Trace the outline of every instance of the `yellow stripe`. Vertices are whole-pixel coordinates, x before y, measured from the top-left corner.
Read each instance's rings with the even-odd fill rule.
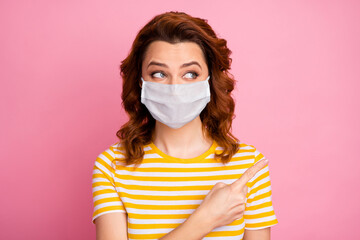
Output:
[[[263,179],[269,176],[269,171],[266,171],[266,172],[257,177],[253,182],[248,182],[247,186],[251,188],[252,187],[258,182]]]
[[[103,182],[98,181],[100,182],[94,182],[92,183],[92,187],[97,187],[106,186],[110,186],[114,187],[108,180]]]
[[[207,196],[205,195],[182,195],[167,196],[169,195],[163,196],[149,195],[133,194],[129,194],[124,192],[120,192],[122,193],[118,193],[122,196],[120,197],[126,197],[131,199],[142,200],[153,200],[166,201],[170,201],[175,200],[173,201],[190,200],[202,200]]]
[[[224,171],[231,170],[246,169],[255,164],[251,163],[245,163],[241,164],[241,162],[239,165],[227,166],[210,167],[196,168],[180,168],[182,167],[176,168],[166,168],[165,166],[160,168],[161,167],[144,168],[140,168],[136,169],[136,172],[185,172],[183,173],[190,172],[211,172]],[[133,167],[120,167],[119,170],[123,170],[131,172],[135,172],[134,171]],[[243,159],[240,161],[246,160],[248,159]],[[151,159],[155,159],[157,158],[153,158]],[[118,175],[120,174],[116,174],[114,175]],[[148,159],[145,160],[149,160],[149,157]]]
[[[267,202],[253,206],[246,206],[246,211],[258,210],[259,209],[268,207],[272,206],[272,202],[270,201],[268,202]]]
[[[94,173],[92,176],[93,179],[96,178],[108,179],[106,178],[105,178],[104,173],[99,169],[97,170],[99,170],[103,173],[99,174],[101,173]]]
[[[95,191],[92,193],[93,197],[99,196],[103,194],[112,193],[117,193],[116,191],[109,189],[104,189],[96,191]]]
[[[262,159],[263,157],[264,159],[264,155],[261,153],[255,157],[255,163]]]
[[[264,183],[255,188],[251,189],[252,190],[248,193],[250,197],[251,194],[257,193],[256,192],[267,187],[271,186],[270,181],[268,181]]]
[[[120,199],[117,197],[111,197],[107,198],[102,198],[95,201],[94,204],[96,206],[103,203],[116,202],[120,202]]]
[[[247,223],[246,222],[245,227],[249,228],[253,228],[266,227],[274,225],[278,223],[278,221],[279,220],[275,219],[270,221],[259,223]]]
[[[244,215],[244,218],[247,219],[255,219],[260,218],[267,217],[275,215],[274,211],[273,210],[271,211],[262,213],[250,215]]]
[[[192,214],[142,214],[132,213],[128,213],[128,217],[132,219],[186,219]]]
[[[106,168],[108,171],[114,174],[115,172],[115,170],[107,164],[104,160],[99,157],[96,160],[98,163],[99,164]],[[109,177],[111,178],[108,174],[99,168],[98,169]]]
[[[175,162],[165,158],[163,158],[160,156],[158,157],[144,158],[142,162],[143,163],[166,163],[170,164]],[[196,161],[180,162],[183,164],[191,164],[202,163],[200,164],[209,163],[216,163],[213,158],[206,158]],[[231,161],[234,162],[245,160],[253,160],[255,156],[251,155],[247,155],[245,156],[233,157]],[[134,167],[130,167],[130,171],[132,168]],[[221,153],[217,151],[215,151],[218,153]],[[154,153],[156,153],[155,151]],[[218,160],[217,162],[219,162]]]
[[[143,219],[141,220],[148,219],[156,220],[159,219],[185,219],[184,221],[188,218],[189,218],[191,214],[165,214],[167,215],[161,214],[142,214],[128,213],[128,217],[131,219]],[[153,228],[148,226],[152,226],[157,228],[168,227],[170,223],[160,224],[136,224],[129,222],[127,227],[134,229],[149,229]],[[238,219],[227,225],[225,226],[234,226],[243,224],[244,220],[243,216],[242,218]],[[176,224],[176,227],[181,224],[173,223],[175,224],[171,224],[171,226],[175,226]]]
[[[270,197],[271,195],[271,191],[272,193],[271,189],[269,192],[264,193],[257,196],[252,199],[247,199],[247,203],[251,203],[258,200],[263,199],[267,197]]]
[[[119,146],[119,142],[117,142],[115,143],[114,144],[110,146],[110,148],[114,153],[114,150],[119,150],[117,151],[121,150],[124,151],[125,150],[125,146],[124,148],[123,145],[120,144]]]
[[[126,207],[138,209],[155,210],[189,210],[198,208],[199,204],[189,204],[171,205],[153,205],[141,204],[137,204],[126,202],[128,203],[123,203],[127,206]]]
[[[130,222],[128,224],[128,228],[133,229],[148,229],[165,228],[175,228],[182,224],[178,223],[179,224],[174,223],[156,224],[134,224]]]
[[[212,185],[196,186],[152,186],[130,185],[126,185],[119,182],[116,182],[116,187],[122,187],[126,189],[133,190],[138,190],[157,191],[181,191],[200,190],[209,190],[213,187]]]
[[[166,177],[146,176],[140,176],[124,175],[120,175],[120,179],[127,180],[148,181],[158,181],[162,182],[167,181],[175,181],[173,182],[182,181],[204,181],[219,180],[232,179],[236,180],[242,176],[242,174],[238,173],[234,173],[236,174],[223,175],[203,176],[198,176],[178,177]],[[115,175],[119,176],[118,174]]]

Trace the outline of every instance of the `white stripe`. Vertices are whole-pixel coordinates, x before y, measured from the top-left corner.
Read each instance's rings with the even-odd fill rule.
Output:
[[[223,237],[225,236],[219,237],[205,237],[201,239],[203,240],[212,240],[216,239],[225,240],[236,240],[243,239],[243,237],[244,233],[240,234],[242,235],[235,236]]]
[[[119,195],[116,193],[107,193],[105,194],[101,194],[93,197],[93,200],[94,202],[101,199],[110,198],[119,198],[119,202],[120,200]]]
[[[152,158],[156,158],[163,159],[161,156],[156,153],[147,153],[145,154],[144,154],[143,158],[145,159]],[[134,164],[130,165],[128,166],[133,166]]]
[[[107,189],[115,191],[114,187],[112,186],[97,186],[92,188],[93,193],[94,193],[101,190]]]
[[[112,177],[113,176],[111,172],[104,166],[98,162],[95,163],[97,168],[98,168],[104,172],[109,176]],[[101,174],[103,174],[102,172]],[[104,177],[106,177],[105,175]]]
[[[170,205],[168,206],[177,205],[199,205],[204,200],[171,200],[167,201],[161,200],[141,200],[124,197],[121,198],[124,203],[130,203],[144,205],[152,205],[163,206]]]
[[[109,148],[107,149],[100,154],[100,155],[105,156],[104,154],[105,152],[109,154],[113,159],[115,156],[114,152]]]
[[[270,216],[261,218],[253,219],[244,219],[245,221],[245,223],[260,223],[270,221],[275,219],[275,216],[274,215]]]
[[[240,152],[235,154],[234,154],[232,158],[241,157],[251,157],[255,155],[251,152]],[[254,161],[254,159],[250,159],[252,160],[253,163]]]
[[[128,233],[131,234],[160,234],[167,233],[173,230],[173,228],[156,228],[140,229],[132,229],[128,227]]]
[[[250,183],[251,183],[260,176],[268,171],[269,171],[268,166],[267,166],[263,168],[254,175],[255,176],[251,178],[249,182]]]
[[[263,189],[258,190],[256,193],[252,194],[248,197],[248,199],[252,199],[261,194],[266,193],[270,191],[271,191],[271,186],[269,186]]]
[[[143,148],[145,152],[146,151],[151,150],[151,147],[149,146],[147,146]]]
[[[98,159],[99,158],[106,162],[107,165],[112,168],[114,167],[114,163],[111,160],[115,159],[115,155],[111,150],[107,150],[104,152],[106,152],[110,155],[112,159],[110,159],[102,153],[98,155]],[[98,164],[101,165],[102,165],[101,163],[97,161]]]
[[[170,191],[163,191],[143,190],[134,190],[130,189],[130,190],[122,188],[123,187],[116,187],[117,192],[122,192],[135,195],[150,196],[178,196],[197,195],[207,195],[207,193],[211,190],[198,190]]]
[[[272,196],[268,197],[255,201],[254,201],[250,203],[246,203],[246,205],[247,207],[252,206],[254,206],[268,202],[270,202],[272,200],[271,197]]]
[[[231,184],[233,182],[238,179],[233,179],[213,180],[193,181],[192,182],[190,178],[189,181],[147,181],[133,180],[119,180],[116,176],[115,178],[117,182],[121,182],[122,184],[127,185],[149,186],[184,186],[182,187],[191,186],[213,186],[218,182],[223,182],[227,184]]]
[[[239,169],[235,170],[228,170],[208,171],[198,172],[195,170],[191,172],[155,172],[157,171],[151,172],[140,172],[142,171],[137,172],[133,172],[125,170],[120,170],[116,171],[116,173],[122,176],[149,177],[187,177],[208,176],[218,176],[222,175],[224,176],[236,174],[242,174],[244,173],[246,169]]]
[[[125,157],[125,155],[116,153],[114,159],[116,158],[117,159],[124,159]],[[120,161],[118,160],[115,162],[117,163]]]
[[[146,219],[130,218],[129,216],[129,223],[136,224],[153,224],[155,220],[155,223],[159,224],[180,223],[184,222],[187,219],[185,218],[171,219]]]
[[[237,236],[233,236],[223,237],[225,236],[219,237],[205,237],[201,239],[203,240],[218,240],[216,239],[223,240],[236,240],[243,239],[243,235],[245,234],[242,234]],[[147,240],[159,240],[157,239],[153,239],[147,238]],[[137,239],[132,238],[127,239],[130,240],[135,240]]]
[[[92,221],[95,221],[93,220],[100,216],[108,213],[118,212],[122,212],[126,213],[126,211],[122,210],[108,210],[110,211],[103,212],[98,214],[94,216],[93,215]]]
[[[259,209],[249,211],[245,211],[244,214],[245,215],[252,215],[268,212],[270,212],[274,210],[273,207],[274,206],[269,206],[271,207],[267,207]]]
[[[269,176],[268,176],[264,178],[255,183],[251,188],[252,189],[259,187],[261,185],[266,183],[270,181]]]
[[[127,212],[130,214],[130,213],[139,214],[147,214],[151,215],[152,214],[169,215],[174,214],[172,215],[185,214],[191,214],[196,210],[197,206],[196,205],[194,209],[190,209],[172,210],[163,210],[145,209],[139,209],[128,207],[126,207]],[[161,219],[156,219],[156,221],[160,220]]]
[[[237,152],[239,153],[235,153],[232,158],[245,157],[254,157],[254,156],[253,152]],[[159,153],[156,152],[152,153],[145,153],[144,155],[144,159],[153,158],[157,159],[155,158],[163,159],[163,157],[158,154]],[[210,153],[205,159],[209,159],[213,158],[215,154],[214,153]],[[254,162],[254,159],[252,159],[252,162]]]
[[[150,234],[163,233],[167,233],[173,230],[173,228],[162,228],[144,229],[134,229],[128,228],[128,232],[131,234]],[[212,233],[213,232],[224,231],[237,231],[239,230],[239,226],[242,226],[240,225],[235,225],[233,226],[225,226],[213,229]],[[156,220],[158,219],[154,219],[152,223],[155,224],[159,223]],[[171,222],[166,222],[169,224],[171,224]]]
[[[113,202],[108,202],[99,204],[94,207],[94,211],[95,211],[104,207],[113,206],[123,206],[121,202],[119,201],[111,201]]]
[[[235,231],[239,230],[239,226],[241,230],[245,225],[245,222],[240,223],[242,224],[229,226],[224,226],[218,227],[213,229],[214,232],[223,231]]]
[[[107,178],[103,177],[96,177],[98,178],[93,178],[92,181],[92,183],[101,182],[109,182],[109,180]]]
[[[103,172],[96,168],[94,169],[93,170],[93,174],[103,174]]]

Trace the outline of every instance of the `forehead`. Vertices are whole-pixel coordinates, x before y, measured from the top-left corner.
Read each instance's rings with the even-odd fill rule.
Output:
[[[200,62],[205,63],[205,59],[204,54],[202,50],[198,44],[194,42],[186,42],[170,43],[163,41],[153,41],[148,47],[145,53],[144,62],[148,62],[154,59],[165,62],[186,62],[192,60],[196,60]]]

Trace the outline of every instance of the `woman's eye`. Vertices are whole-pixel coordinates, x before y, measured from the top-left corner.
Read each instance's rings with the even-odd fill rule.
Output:
[[[154,77],[161,78],[165,77],[165,74],[161,72],[155,72],[151,74],[153,78]]]
[[[189,72],[184,75],[185,76],[189,76],[189,77],[194,79],[199,75],[195,72]]]

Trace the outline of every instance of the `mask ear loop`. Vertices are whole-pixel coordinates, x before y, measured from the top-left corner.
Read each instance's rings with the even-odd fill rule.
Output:
[[[141,81],[139,83],[140,88],[142,88],[142,82],[144,81],[143,77],[141,77]]]

